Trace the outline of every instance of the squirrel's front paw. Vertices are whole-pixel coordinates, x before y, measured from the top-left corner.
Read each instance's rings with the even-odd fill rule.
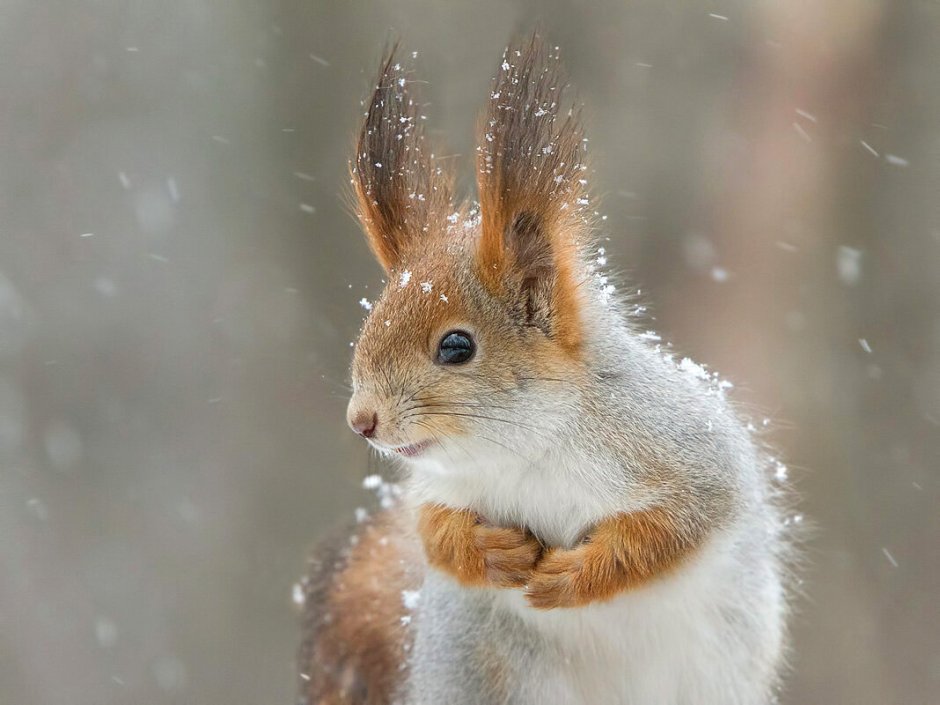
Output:
[[[585,569],[587,557],[587,546],[581,546],[572,550],[554,549],[547,552],[537,566],[526,585],[525,596],[532,606],[539,609],[549,609],[579,606],[601,598],[600,594],[594,595],[596,586],[592,585],[590,577]]]
[[[667,506],[616,515],[599,523],[580,545],[570,550],[554,549],[546,552],[534,571],[526,589],[526,596],[532,606],[541,609],[578,606],[610,599],[620,592],[657,578],[676,568],[701,542],[701,527],[682,525]]]
[[[541,546],[526,529],[490,526],[472,511],[455,509],[439,505],[426,505],[422,507],[418,527],[430,565],[449,573],[465,584],[478,586],[519,587],[527,582],[541,554]]]
[[[521,587],[529,580],[535,566],[541,555],[542,548],[534,536],[524,529],[496,527],[480,523],[474,529],[476,547],[481,551],[486,569],[485,576],[488,582],[501,587]]]

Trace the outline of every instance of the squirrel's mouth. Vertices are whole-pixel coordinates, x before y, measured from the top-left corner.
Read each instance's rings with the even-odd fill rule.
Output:
[[[396,453],[405,457],[413,458],[424,452],[434,442],[431,440],[425,440],[418,443],[398,447],[391,449]]]

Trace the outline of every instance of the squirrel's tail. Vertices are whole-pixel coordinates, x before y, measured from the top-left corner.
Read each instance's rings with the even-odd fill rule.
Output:
[[[298,705],[388,705],[394,701],[404,682],[410,637],[410,606],[403,595],[421,588],[423,560],[416,537],[407,528],[403,508],[395,507],[381,512],[361,523],[351,538],[347,534],[326,539],[314,551],[309,560],[308,573],[301,585],[303,596],[302,639],[298,655]]]

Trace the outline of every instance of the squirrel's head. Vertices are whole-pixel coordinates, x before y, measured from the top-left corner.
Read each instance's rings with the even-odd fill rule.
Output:
[[[440,166],[423,139],[422,120],[409,77],[391,52],[384,62],[359,136],[352,171],[356,207],[371,248],[387,275],[387,285],[365,322],[356,346],[352,370],[353,394],[348,407],[348,424],[377,448],[417,461],[424,459],[447,463],[491,457],[493,453],[520,453],[547,439],[552,427],[563,419],[584,372],[583,319],[585,271],[578,257],[587,234],[584,143],[576,113],[564,103],[557,59],[535,35],[505,52],[480,127],[477,167],[479,206],[454,206],[451,171]]]

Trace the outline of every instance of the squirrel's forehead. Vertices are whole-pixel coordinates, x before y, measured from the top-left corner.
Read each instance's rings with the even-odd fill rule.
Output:
[[[402,287],[396,282],[390,283],[381,297],[376,303],[367,321],[366,330],[380,333],[384,330],[392,329],[396,330],[407,329],[423,330],[432,329],[451,319],[464,317],[468,312],[466,299],[458,288],[447,283],[442,279],[438,286],[431,279],[419,281],[412,281]]]
[[[472,297],[474,276],[465,262],[453,258],[443,261],[438,253],[429,253],[428,257],[390,272],[386,286],[378,303],[379,307],[390,313],[403,312],[412,315],[423,315],[427,316],[446,315],[447,311],[455,309],[465,310],[471,302],[467,299]]]

